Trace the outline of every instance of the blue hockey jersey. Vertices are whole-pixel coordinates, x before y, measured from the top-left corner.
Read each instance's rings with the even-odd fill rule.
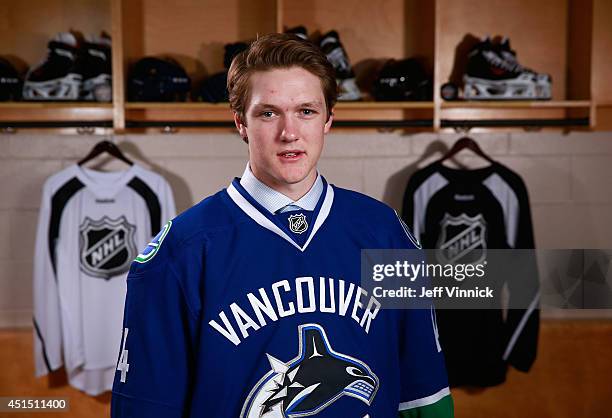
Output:
[[[136,259],[129,272],[122,344],[113,388],[112,411],[113,418],[144,417],[221,417],[258,418],[314,416],[351,418],[408,417],[449,417],[453,415],[443,356],[438,345],[434,310],[382,310],[378,301],[360,286],[360,251],[367,248],[415,248],[394,210],[373,199],[326,183],[314,211],[296,211],[275,215],[263,208],[235,179],[229,187],[206,199],[167,224],[158,235]]]

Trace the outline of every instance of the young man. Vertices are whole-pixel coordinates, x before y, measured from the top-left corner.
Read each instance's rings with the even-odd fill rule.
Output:
[[[134,262],[129,275],[122,346],[113,389],[112,412],[113,418],[142,417],[205,417],[276,418],[309,416],[355,418],[404,417],[451,417],[453,411],[442,355],[437,341],[433,310],[380,310],[380,303],[359,286],[361,248],[415,248],[415,244],[393,210],[371,198],[330,185],[316,170],[325,135],[332,125],[336,88],[333,70],[322,53],[311,44],[291,35],[274,34],[261,37],[233,61],[227,81],[237,129],[249,148],[249,162],[242,177],[170,222]]]

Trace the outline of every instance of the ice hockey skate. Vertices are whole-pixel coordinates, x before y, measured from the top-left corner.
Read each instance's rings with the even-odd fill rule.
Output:
[[[464,99],[472,100],[546,100],[551,98],[551,85],[550,76],[543,74],[539,74],[520,65],[516,59],[516,54],[510,49],[508,40],[495,46],[488,37],[473,48],[469,55],[467,69],[464,79]]]
[[[330,31],[321,38],[320,47],[336,71],[336,77],[339,89],[338,101],[355,101],[361,99],[361,93],[356,83],[355,75],[352,69],[346,52],[343,46],[340,42],[338,33],[335,31]]]
[[[83,45],[80,58],[78,71],[82,74],[83,82],[80,95],[82,99],[88,101],[109,102],[112,98],[112,79],[111,75],[112,71],[111,54],[111,38],[104,33],[99,36],[88,36]]]
[[[83,76],[77,72],[75,64],[77,60],[78,50],[78,41],[73,33],[58,33],[48,44],[48,55],[46,59],[27,73],[23,89],[23,99],[34,101],[63,101],[78,100]]]

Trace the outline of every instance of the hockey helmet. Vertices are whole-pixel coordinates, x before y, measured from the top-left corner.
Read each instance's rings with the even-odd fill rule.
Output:
[[[432,90],[431,81],[418,61],[413,58],[400,60],[391,60],[386,63],[381,70],[378,77],[373,86],[373,95],[377,100],[384,101],[416,101],[431,100],[432,96]]]
[[[244,42],[235,42],[237,43],[232,43],[224,45],[224,67],[228,70],[230,66],[234,57],[240,53],[248,49],[249,45]]]
[[[211,103],[225,102],[229,102],[229,94],[227,90],[227,82],[228,70],[235,56],[249,48],[249,44],[242,42],[238,42],[234,43],[226,44],[224,48],[224,65],[226,70],[215,74],[204,80],[197,92],[197,98],[205,102],[213,102]]]
[[[206,79],[202,84],[199,93],[199,97],[202,101],[214,103],[223,102],[229,102],[229,94],[227,90],[227,80],[228,72],[224,70],[223,72],[217,73]]]
[[[22,80],[18,72],[8,60],[0,58],[0,101],[5,101],[18,100],[21,98]]]
[[[185,101],[190,90],[191,80],[183,68],[174,60],[170,58],[145,57],[138,61],[133,67],[129,77],[128,86],[128,99],[131,101],[144,101],[148,102],[155,101],[169,102],[176,101]]]

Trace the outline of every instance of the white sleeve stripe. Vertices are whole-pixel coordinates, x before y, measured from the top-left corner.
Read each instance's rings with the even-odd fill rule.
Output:
[[[397,212],[396,210],[395,212],[396,216],[405,233],[408,238],[418,249],[422,249],[420,243],[416,237],[414,237],[410,230],[403,220],[401,218]]]
[[[527,310],[523,316],[511,338],[507,347],[503,355],[503,360],[506,362],[515,345],[528,319],[532,313],[535,309],[540,298],[540,291],[538,291]]]
[[[426,397],[406,402],[399,403],[398,411],[402,411],[406,410],[425,406],[433,404],[437,402],[446,396],[450,395],[449,387],[445,387],[436,393]]]
[[[413,223],[414,233],[417,240],[420,240],[425,231],[425,218],[427,207],[429,204],[430,200],[435,194],[449,183],[441,174],[436,172],[427,178],[414,192]]]
[[[504,220],[506,231],[506,237],[511,248],[516,248],[516,238],[518,234],[518,226],[520,213],[518,197],[510,185],[502,178],[497,174],[491,174],[483,183],[490,191],[494,196],[500,205],[504,213]]]

